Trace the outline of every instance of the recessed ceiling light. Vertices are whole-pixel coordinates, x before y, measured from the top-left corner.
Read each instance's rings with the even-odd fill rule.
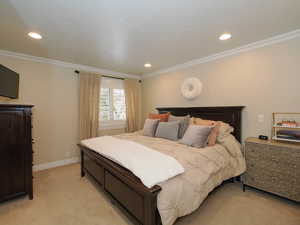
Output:
[[[37,39],[42,39],[42,36],[39,34],[35,32],[31,32],[27,34],[32,38]]]
[[[149,63],[145,63],[147,64],[144,64],[144,67],[149,68],[153,66]]]
[[[223,34],[218,38],[221,40],[227,40],[231,38],[231,34],[229,33],[225,33]]]

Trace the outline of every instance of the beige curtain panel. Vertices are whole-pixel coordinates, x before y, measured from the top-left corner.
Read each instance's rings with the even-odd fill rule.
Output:
[[[141,89],[140,91],[141,86],[138,80],[134,79],[125,79],[124,82],[125,95],[126,107],[126,113],[127,121],[126,132],[132,132],[136,131],[141,127],[139,126],[141,113],[140,95]]]
[[[100,87],[100,83],[101,75],[99,75],[88,73],[80,72],[79,76],[80,78],[80,100],[79,104],[80,110],[79,114],[80,124],[80,130],[79,134],[80,136],[80,140],[95,137],[98,135],[99,119],[99,109]]]

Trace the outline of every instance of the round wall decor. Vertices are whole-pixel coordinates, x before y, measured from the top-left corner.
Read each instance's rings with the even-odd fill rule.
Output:
[[[191,78],[186,78],[183,82],[181,86],[181,92],[184,98],[185,97],[187,99],[193,99],[199,96],[202,90],[202,88],[203,86],[201,81],[196,77],[189,77]]]

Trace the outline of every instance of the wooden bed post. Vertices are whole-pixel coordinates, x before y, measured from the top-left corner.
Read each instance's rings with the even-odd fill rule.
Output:
[[[84,177],[85,176],[84,167],[84,153],[82,149],[80,150],[81,154],[81,177]]]
[[[144,210],[145,208],[144,215],[144,225],[160,225],[156,223],[161,220],[156,217],[160,215],[158,214],[157,216],[157,196],[160,190],[157,191],[153,192],[146,197],[144,201]]]

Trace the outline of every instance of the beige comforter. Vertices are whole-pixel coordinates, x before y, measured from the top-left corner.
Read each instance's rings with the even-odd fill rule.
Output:
[[[172,225],[177,218],[191,213],[192,212],[197,209],[211,191],[225,180],[239,175],[244,172],[246,168],[244,159],[241,152],[241,146],[232,135],[223,138],[222,142],[212,147],[208,147],[200,149],[186,146],[177,142],[159,138],[155,138],[139,135],[139,133],[134,133],[130,134],[125,134],[114,136],[121,139],[130,140],[144,145],[165,154],[172,156],[184,167],[185,171],[184,173],[159,184],[162,188],[162,189],[158,196],[158,208],[162,221],[163,225]]]

